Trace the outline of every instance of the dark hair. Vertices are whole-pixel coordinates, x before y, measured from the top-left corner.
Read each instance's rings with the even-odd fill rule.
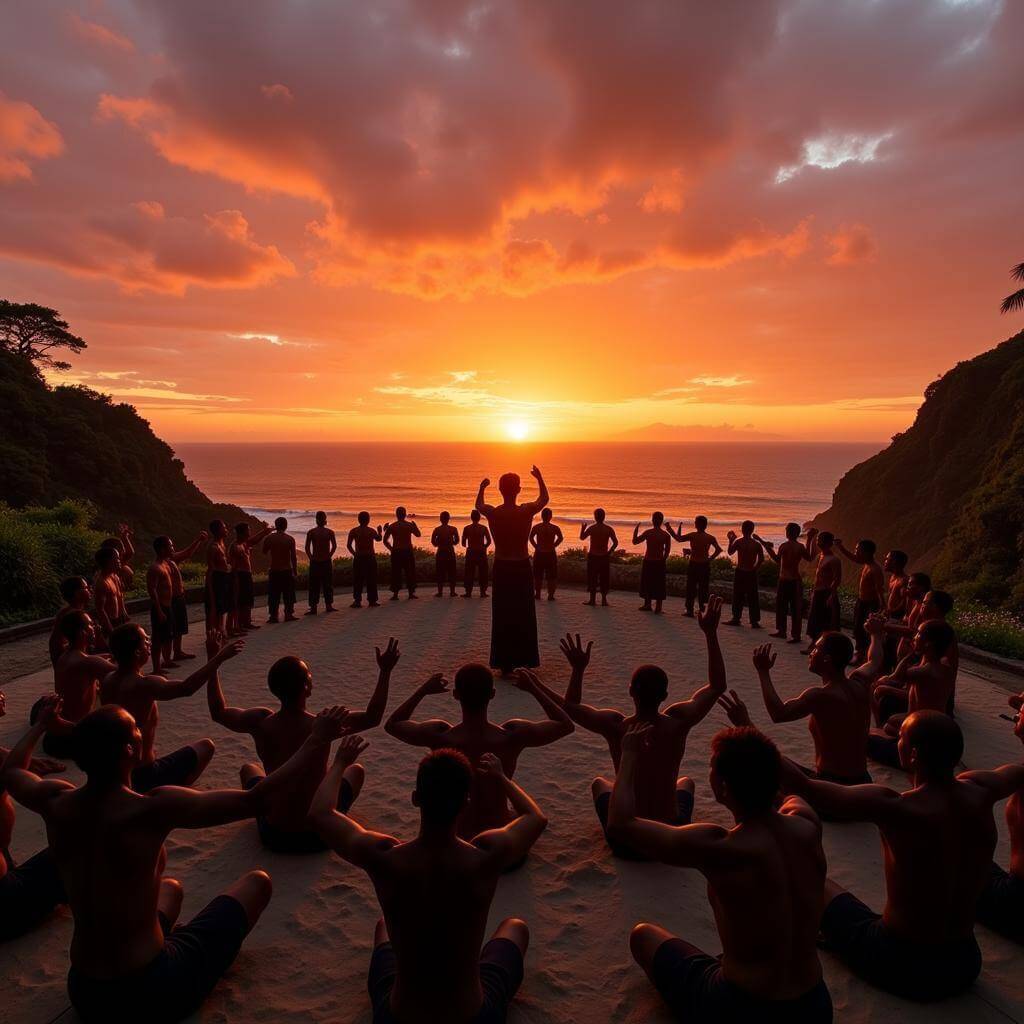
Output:
[[[87,587],[88,583],[83,577],[79,576],[65,578],[60,585],[60,592],[62,597],[69,605],[83,587]]]
[[[275,661],[269,670],[267,680],[270,691],[283,703],[295,702],[305,689],[308,683],[310,672],[308,665],[302,660],[296,656],[286,656]]]
[[[236,538],[240,540],[246,537],[250,531],[250,525],[246,522],[239,522],[234,527]]]
[[[214,537],[220,537],[222,530],[226,530],[226,527],[222,520],[218,519],[210,521],[208,528],[210,535]]]
[[[916,572],[910,575],[910,582],[914,584],[916,588],[927,594],[931,589],[931,579],[929,575],[923,572]]]
[[[100,545],[101,549],[112,549],[117,551],[119,555],[125,551],[122,539],[115,537],[111,537],[103,540]]]
[[[168,551],[173,549],[170,538],[165,535],[161,535],[154,538],[153,543],[154,552],[159,556],[164,550]]]
[[[823,531],[818,534],[817,539],[819,546],[830,547],[834,544],[834,534],[829,531]]]
[[[794,522],[789,522],[785,528],[785,534],[788,539],[795,540],[799,538],[801,532],[801,528],[799,524]]]
[[[943,590],[934,590],[929,591],[931,602],[945,616],[951,612],[954,606],[954,599],[951,594]]]
[[[480,663],[467,663],[458,669],[454,678],[454,695],[463,707],[469,710],[478,710],[486,706],[494,695],[494,680],[490,668]]]
[[[400,519],[404,519],[407,514],[407,509],[403,506],[398,506],[395,511],[396,518]]]
[[[133,662],[141,646],[144,634],[142,627],[130,622],[122,624],[114,629],[109,638],[109,647],[110,653],[117,665],[122,668],[129,667]]]
[[[315,520],[318,525],[323,526],[327,523],[327,516],[326,512],[322,511],[317,511],[315,516]]]
[[[83,717],[74,727],[71,733],[71,747],[73,760],[86,775],[95,778],[108,778],[114,776],[120,767],[123,749],[126,744],[133,742],[135,721],[126,710],[116,704],[107,704]]]
[[[456,820],[466,803],[472,783],[473,771],[469,761],[461,752],[451,749],[439,749],[425,756],[419,766],[416,779],[416,789],[417,803],[424,820],[436,825],[450,825]]]
[[[368,525],[370,519],[370,515],[368,511],[361,511],[357,517],[358,522],[362,525]]]
[[[741,532],[745,535],[752,534],[755,528],[755,523],[750,520],[744,520],[741,525]]]
[[[473,522],[479,522],[481,515],[479,511],[475,508],[470,512],[470,517]]]
[[[664,514],[660,511],[655,511],[652,515],[652,523],[657,526],[662,524],[664,520]]]
[[[596,508],[593,513],[595,521],[599,522],[599,523],[604,521],[606,514],[605,509],[601,508]]]
[[[889,561],[897,566],[902,571],[906,566],[908,562],[908,555],[904,551],[897,549],[889,550],[888,557]]]
[[[963,736],[959,725],[946,714],[932,709],[912,712],[904,721],[901,728],[901,735],[908,746],[916,752],[918,762],[930,778],[950,777],[963,754],[964,747]]]
[[[668,691],[668,678],[666,673],[661,667],[651,664],[642,664],[635,669],[631,679],[630,690],[637,703],[646,707],[657,706],[666,699]]]
[[[933,647],[936,653],[940,657],[944,656],[956,641],[956,633],[952,626],[942,620],[930,620],[920,626],[919,631],[923,641]]]
[[[549,507],[545,507],[541,513],[542,520],[549,521],[552,517],[552,511]]]
[[[58,628],[60,635],[72,645],[78,636],[87,626],[90,620],[88,615],[82,611],[72,611],[62,617]]]
[[[694,523],[697,530],[706,530],[708,523],[707,517],[703,515],[700,515],[695,518]]]
[[[499,479],[498,488],[500,493],[504,496],[508,493],[516,494],[521,488],[521,480],[518,474],[513,472],[503,474]]]
[[[861,549],[869,558],[873,558],[877,550],[877,546],[874,540],[868,539],[861,539],[858,543],[858,545]]]
[[[101,547],[95,554],[95,561],[98,568],[102,570],[113,564],[114,559],[119,556],[116,549],[112,547]]]
[[[738,808],[745,813],[759,813],[769,810],[773,805],[779,790],[782,765],[781,756],[775,744],[759,730],[751,726],[721,730],[712,740],[711,766],[716,775],[725,783]]]
[[[442,523],[446,523],[450,521],[450,514],[447,510],[440,512],[439,518]]]
[[[277,517],[274,522],[275,527],[277,531],[282,532],[286,530],[288,525],[288,520],[284,517]]]
[[[848,636],[836,631],[827,631],[821,637],[823,650],[838,671],[844,672],[854,657],[854,644]]]

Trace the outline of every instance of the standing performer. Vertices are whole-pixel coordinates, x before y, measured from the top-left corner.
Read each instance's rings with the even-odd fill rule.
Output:
[[[807,618],[806,631],[809,643],[802,653],[809,654],[817,638],[825,631],[840,632],[840,610],[838,592],[842,576],[842,564],[834,549],[834,536],[829,530],[814,534],[813,529],[808,531],[808,550],[812,557],[817,556],[815,572]]]
[[[205,594],[206,628],[207,632],[214,631],[219,635],[224,635],[226,628],[226,616],[232,609],[232,586],[226,546],[227,526],[222,520],[214,520],[209,523],[209,538],[206,549],[207,570],[205,584]]]
[[[471,598],[475,578],[479,578],[480,598],[487,598],[488,578],[488,549],[492,542],[488,528],[480,523],[481,513],[475,507],[470,514],[471,522],[463,528],[461,544],[466,548],[465,561],[465,598]]]
[[[776,600],[776,629],[772,636],[782,639],[786,638],[787,616],[791,627],[790,643],[799,643],[801,639],[803,608],[803,580],[800,563],[813,559],[807,546],[799,541],[800,525],[792,522],[786,525],[786,540],[776,549],[772,542],[764,540],[755,534],[755,538],[763,545],[770,558],[779,566]]]
[[[235,540],[228,549],[228,559],[231,569],[232,591],[232,606],[227,615],[227,631],[229,637],[242,635],[249,630],[261,628],[252,624],[252,612],[255,601],[251,550],[271,532],[271,527],[265,527],[253,535],[248,522],[240,522],[234,526]]]
[[[287,518],[279,517],[274,522],[275,530],[263,541],[263,552],[270,554],[270,563],[268,575],[268,624],[278,622],[278,609],[283,600],[286,621],[295,621],[294,608],[296,598],[295,585],[297,574],[296,547],[295,540],[287,532]]]
[[[760,628],[760,610],[758,580],[758,571],[764,560],[764,550],[762,544],[754,537],[755,525],[753,521],[747,520],[741,524],[742,536],[738,537],[732,529],[728,533],[729,544],[728,553],[737,555],[732,598],[732,618],[726,625],[740,625],[744,604],[748,609],[750,627],[754,629]]]
[[[309,609],[307,615],[316,615],[320,596],[322,590],[326,612],[333,612],[333,558],[337,548],[335,532],[327,527],[327,514],[320,510],[315,515],[316,526],[307,532],[304,549],[309,560]]]
[[[853,633],[858,664],[865,660],[870,640],[865,629],[865,623],[870,616],[882,609],[885,589],[885,581],[883,569],[877,562],[875,558],[877,547],[874,541],[869,539],[860,539],[852,552],[845,547],[841,539],[835,538],[835,546],[844,557],[853,562],[862,566],[858,583],[858,596],[855,607]]]
[[[666,561],[671,545],[671,535],[662,528],[664,516],[659,510],[652,514],[652,527],[641,534],[639,522],[634,526],[633,545],[647,544],[641,568],[640,594],[644,602],[640,610],[651,611],[651,602],[654,601],[654,612],[661,615],[663,602],[666,596]]]
[[[528,541],[534,546],[533,566],[535,599],[539,601],[542,587],[546,577],[548,601],[555,600],[555,592],[557,584],[557,548],[565,539],[560,527],[552,523],[552,512],[550,508],[544,508],[541,514],[542,522],[533,526]]]
[[[396,522],[384,524],[382,541],[384,546],[390,553],[391,565],[391,579],[390,588],[392,592],[391,600],[398,600],[403,578],[407,587],[409,600],[416,599],[416,583],[415,560],[412,538],[422,536],[418,525],[407,518],[407,510],[400,505],[395,511]]]
[[[432,531],[431,542],[436,549],[436,569],[437,597],[443,596],[443,586],[447,583],[450,589],[450,596],[455,597],[456,577],[456,562],[455,547],[459,542],[459,531],[450,524],[450,515],[448,511],[441,511],[439,518],[441,524]]]
[[[694,603],[696,598],[699,604],[699,609],[703,611],[708,602],[710,591],[710,571],[712,561],[721,554],[722,549],[716,537],[707,532],[708,520],[704,515],[698,515],[694,521],[695,531],[683,534],[681,522],[676,532],[673,531],[670,524],[666,524],[666,530],[681,543],[690,544],[686,578],[686,609],[684,614],[688,617],[694,617]]]
[[[535,501],[517,505],[516,498],[521,491],[520,477],[514,473],[506,473],[499,480],[499,489],[504,502],[497,506],[487,505],[483,494],[491,482],[486,478],[481,482],[476,501],[476,509],[488,519],[495,546],[494,585],[491,638],[490,665],[506,676],[519,667],[533,668],[540,665],[532,574],[527,546],[533,519],[548,503],[549,494],[540,470],[534,464],[530,473],[538,481],[539,493]]]
[[[353,601],[351,607],[361,608],[364,586],[367,594],[368,607],[378,607],[377,572],[377,564],[374,544],[382,539],[381,527],[370,527],[370,513],[362,510],[358,516],[358,525],[349,531],[346,546],[353,559]]]
[[[596,592],[600,590],[603,608],[608,606],[607,594],[610,586],[610,556],[618,547],[618,541],[614,529],[605,523],[606,514],[604,508],[596,508],[594,512],[594,523],[581,525],[580,540],[590,540],[590,546],[587,558],[587,588],[589,592],[589,600],[584,603],[590,606],[596,606]]]

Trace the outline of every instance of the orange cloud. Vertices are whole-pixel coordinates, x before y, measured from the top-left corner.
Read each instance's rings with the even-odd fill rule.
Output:
[[[843,225],[827,239],[832,251],[826,262],[831,265],[841,266],[867,262],[875,258],[878,246],[869,228],[862,224]]]
[[[83,18],[75,12],[71,12],[68,16],[68,22],[76,36],[85,41],[105,48],[125,53],[131,53],[135,52],[135,46],[131,39],[106,26]]]
[[[29,103],[10,99],[0,91],[0,182],[32,179],[31,161],[48,159],[60,155],[64,149],[63,139],[57,126],[43,117],[37,109]]]

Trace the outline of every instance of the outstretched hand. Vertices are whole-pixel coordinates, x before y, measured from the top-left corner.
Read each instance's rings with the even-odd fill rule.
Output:
[[[648,724],[635,724],[626,731],[622,738],[622,751],[635,754],[649,749],[653,738],[653,727]]]
[[[583,671],[589,664],[594,641],[588,641],[585,648],[582,644],[580,634],[575,634],[575,640],[571,633],[566,633],[565,638],[559,641],[559,647],[573,669]]]
[[[432,675],[422,684],[421,689],[424,694],[429,695],[441,694],[447,691],[449,683],[443,673],[436,673]]]
[[[719,698],[717,703],[725,710],[730,722],[736,727],[747,727],[752,725],[748,708],[735,690],[730,690],[728,694],[724,694]]]
[[[30,771],[40,776],[45,776],[64,773],[67,769],[66,765],[62,762],[56,759],[44,756],[38,757],[31,757],[29,767]]]
[[[342,737],[337,749],[334,760],[335,764],[347,767],[351,766],[368,746],[369,742],[359,734],[353,734]]]
[[[340,706],[333,706],[321,710],[314,719],[312,730],[312,736],[321,741],[330,742],[344,735],[346,730],[346,721],[350,713],[347,708]]]
[[[522,667],[513,670],[512,683],[519,689],[531,693],[535,693],[539,686],[539,678],[532,670]]]
[[[698,612],[698,623],[703,632],[709,637],[716,635],[719,626],[723,604],[722,598],[716,595],[711,595],[704,609]]]
[[[57,693],[50,693],[41,697],[37,704],[37,723],[48,729],[54,720],[58,717],[62,707],[62,699]]]
[[[538,465],[533,465],[530,472],[531,476],[539,481],[541,478],[541,472],[537,466]]]
[[[383,653],[379,647],[375,647],[376,662],[381,670],[390,673],[394,668],[400,658],[400,653],[398,643],[392,636],[388,642]]]
[[[777,659],[777,655],[772,648],[772,644],[768,643],[756,647],[753,653],[752,659],[754,667],[759,673],[768,672],[774,667]]]
[[[222,663],[235,657],[244,649],[244,641],[240,639],[236,639],[227,643],[221,647],[212,660]]]
[[[881,613],[873,613],[867,619],[864,624],[865,631],[871,636],[878,636],[883,635],[887,619],[885,615]]]
[[[501,762],[495,754],[489,752],[483,754],[480,758],[477,767],[477,772],[486,777],[498,779],[505,778],[505,774]]]

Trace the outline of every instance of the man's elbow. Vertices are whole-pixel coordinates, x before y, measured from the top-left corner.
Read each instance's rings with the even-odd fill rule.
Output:
[[[399,723],[390,717],[384,724],[384,731],[389,735],[396,738],[401,738],[399,735]]]

